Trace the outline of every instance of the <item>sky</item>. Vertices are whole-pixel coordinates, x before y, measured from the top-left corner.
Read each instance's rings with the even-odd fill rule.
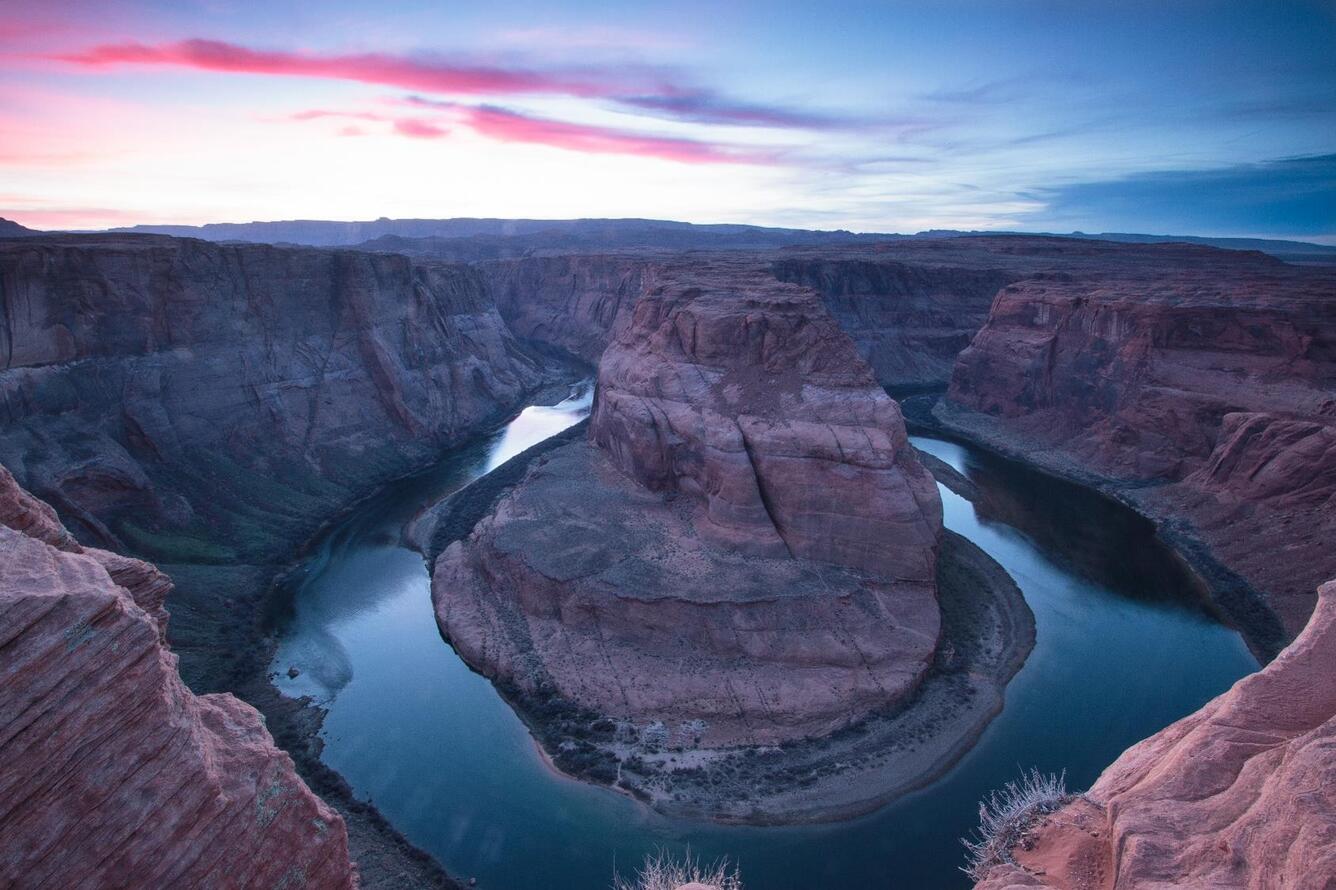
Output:
[[[744,0],[617,2],[182,0],[0,0],[0,215],[35,228],[97,228],[143,223],[399,217],[639,217],[906,233],[934,228],[1290,237],[1336,244],[1336,0],[1120,0],[962,0],[775,2]]]

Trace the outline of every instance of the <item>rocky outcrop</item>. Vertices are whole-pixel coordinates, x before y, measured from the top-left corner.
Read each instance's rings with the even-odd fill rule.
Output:
[[[509,410],[544,379],[544,368],[509,335],[476,271],[389,255],[262,246],[227,246],[154,236],[42,236],[0,244],[0,457],[28,489],[53,504],[81,541],[153,559],[178,577],[172,633],[188,680],[199,691],[223,689],[237,653],[245,649],[256,598],[274,572],[323,521],[379,481],[414,469]]]
[[[696,272],[685,280],[663,285],[636,303],[631,321],[602,358],[590,436],[626,474],[652,491],[681,492],[704,500],[702,531],[722,545],[758,556],[790,556],[850,567],[889,579],[924,583],[933,577],[936,541],[941,529],[940,506],[934,482],[908,445],[897,403],[883,393],[864,362],[809,289],[777,283],[764,273],[732,270],[717,278]]]
[[[1116,490],[1145,512],[1204,542],[1211,556],[1264,593],[1285,626],[1272,645],[1299,631],[1312,608],[1315,584],[1336,573],[1336,556],[1328,545],[1336,531],[1336,451],[1336,277],[1328,271],[1290,267],[1262,255],[1180,247],[1164,255],[1148,254],[1144,270],[1038,276],[1002,289],[986,324],[957,362],[942,419],[1037,461]]]
[[[447,547],[434,566],[433,593],[440,628],[469,663],[524,698],[555,697],[641,730],[657,724],[707,746],[763,744],[827,733],[905,698],[918,685],[931,659],[941,625],[933,584],[942,512],[934,484],[909,447],[897,406],[881,389],[811,290],[778,284],[762,270],[680,268],[637,303],[631,321],[602,358],[590,442],[567,445],[547,455],[468,537]]]
[[[1206,706],[1125,752],[1084,796],[1035,825],[1023,849],[1013,850],[1014,864],[997,865],[979,886],[982,890],[1033,887],[1096,890],[1173,887],[1329,889],[1336,870],[1336,684],[1336,582],[1321,587],[1310,622],[1300,636],[1262,672],[1243,679]]]
[[[152,565],[79,545],[57,520],[54,509],[23,491],[0,467],[0,647],[5,677],[0,689],[0,837],[0,884],[9,887],[162,886],[240,888],[356,887],[343,820],[305,787],[287,756],[275,748],[258,713],[230,695],[193,695],[181,681],[174,656],[165,646],[162,604],[171,582]]]

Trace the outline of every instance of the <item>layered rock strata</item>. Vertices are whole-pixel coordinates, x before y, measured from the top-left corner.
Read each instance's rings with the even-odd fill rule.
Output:
[[[275,747],[258,712],[229,695],[194,696],[181,681],[174,656],[164,645],[166,617],[161,607],[171,581],[150,564],[79,545],[59,522],[52,508],[23,491],[0,466],[0,649],[5,679],[0,685],[0,778],[0,883],[7,887],[162,886],[238,888],[307,887],[351,888],[357,885],[343,820],[302,784],[289,758]]]
[[[1321,587],[1310,622],[1297,639],[1260,673],[1245,678],[1203,708],[1128,750],[1105,771],[1089,792],[1033,827],[1023,847],[1012,852],[1015,862],[996,866],[978,886],[982,890],[1042,887],[1087,890],[1173,887],[1329,889],[1336,869],[1336,683],[1336,581]]]
[[[1256,254],[1213,259],[1220,251],[1198,248],[1219,266],[1182,264],[1135,273],[1066,275],[1027,280],[1002,289],[986,324],[959,359],[941,417],[949,423],[1026,455],[1029,459],[1112,486],[1142,510],[1203,541],[1213,557],[1262,592],[1283,623],[1263,646],[1277,646],[1300,629],[1312,609],[1315,585],[1336,572],[1336,555],[1328,545],[1336,530],[1336,276],[1323,270],[1299,269]]]
[[[942,512],[934,484],[909,447],[897,409],[810,290],[777,284],[768,275],[710,274],[697,268],[639,299],[631,322],[602,359],[589,443],[569,444],[546,456],[467,538],[449,546],[434,564],[433,593],[441,629],[470,664],[524,696],[554,696],[635,727],[688,727],[696,743],[714,746],[767,743],[824,734],[904,699],[917,686],[929,665],[940,627],[933,580]]]
[[[388,255],[253,245],[231,246],[153,236],[43,236],[0,243],[0,457],[25,486],[54,505],[81,541],[154,559],[178,577],[172,633],[189,683],[206,691],[228,688],[232,660],[245,646],[256,599],[274,571],[318,525],[375,483],[415,468],[507,411],[544,379],[544,368],[508,333],[476,271]]]

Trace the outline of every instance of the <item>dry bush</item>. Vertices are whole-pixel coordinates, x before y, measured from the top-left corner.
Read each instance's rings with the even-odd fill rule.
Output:
[[[979,806],[980,824],[973,837],[961,839],[967,850],[967,864],[961,869],[975,881],[982,881],[992,866],[1012,860],[1011,850],[1022,841],[1026,831],[1040,816],[1053,812],[1072,798],[1065,786],[1065,771],[1057,775],[1040,773],[1037,769],[1030,769],[1017,781],[1008,782],[1001,790],[992,792]]]
[[[613,890],[672,890],[685,884],[698,883],[724,890],[742,890],[742,885],[737,871],[725,859],[709,865],[703,865],[688,852],[680,859],[661,851],[647,857],[640,871],[631,879],[625,879],[619,876],[614,880]]]

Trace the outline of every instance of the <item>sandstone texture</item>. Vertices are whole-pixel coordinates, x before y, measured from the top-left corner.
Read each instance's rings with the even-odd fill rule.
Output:
[[[152,565],[79,545],[57,520],[54,509],[23,491],[8,472],[0,467],[0,653],[4,679],[0,689],[0,885],[8,887],[86,887],[351,888],[357,885],[343,820],[310,791],[295,774],[290,758],[275,747],[258,712],[229,695],[193,695],[180,680],[174,655],[165,647],[163,601],[172,583]]]
[[[1336,683],[1336,581],[1321,587],[1309,624],[1294,642],[1260,673],[1244,678],[1205,707],[1128,750],[1107,769],[1088,793],[1036,825],[1025,848],[1014,851],[1015,864],[998,865],[978,886],[984,890],[1048,886],[1065,890],[1131,890],[1135,888],[1199,887],[1226,890],[1330,890],[1336,882]]]
[[[881,391],[867,366],[809,289],[777,283],[764,274],[731,271],[717,278],[696,272],[682,282],[662,286],[636,303],[631,321],[602,358],[589,435],[625,474],[652,491],[678,492],[704,500],[702,532],[728,548],[753,555],[810,559],[863,570],[885,579],[920,582],[932,579],[942,515],[934,481],[909,447],[897,403]]]
[[[941,417],[949,423],[1026,455],[1028,459],[1119,489],[1135,506],[1205,544],[1211,555],[1263,593],[1284,624],[1272,645],[1299,632],[1311,610],[1315,585],[1336,573],[1336,455],[1336,273],[1293,267],[1257,254],[1167,246],[1136,249],[1146,255],[1144,268],[1041,276],[1012,284],[998,294],[987,323],[959,358]]]
[[[707,745],[761,744],[828,733],[908,696],[928,669],[940,628],[934,578],[942,509],[933,482],[908,445],[898,410],[810,290],[776,283],[767,273],[710,268],[670,269],[671,278],[637,300],[631,321],[602,358],[589,438],[548,454],[468,537],[449,546],[435,563],[433,593],[441,629],[471,665],[524,695],[556,695],[591,711],[639,726],[692,724],[694,736]]]

